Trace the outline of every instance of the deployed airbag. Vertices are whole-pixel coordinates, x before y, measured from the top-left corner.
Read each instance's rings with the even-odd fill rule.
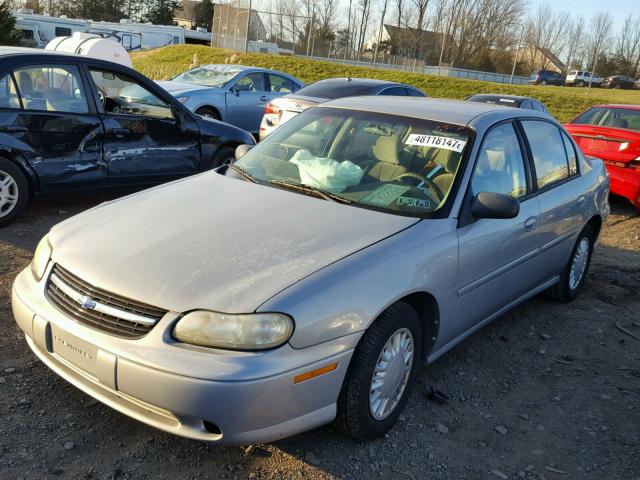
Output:
[[[339,162],[330,158],[322,157],[317,157],[307,150],[298,150],[289,161],[298,166],[300,178],[303,184],[337,193],[344,191],[347,187],[357,185],[363,177],[364,172],[361,168],[350,161]]]

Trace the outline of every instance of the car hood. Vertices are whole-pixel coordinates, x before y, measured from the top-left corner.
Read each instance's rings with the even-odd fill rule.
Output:
[[[323,267],[415,224],[420,219],[388,214],[346,205],[207,172],[194,177],[144,191],[91,209],[55,226],[50,233],[54,261],[92,285],[141,302],[178,312],[201,308],[231,313],[252,312],[272,296]]]
[[[156,83],[174,96],[186,95],[198,92],[203,90],[207,90],[210,92],[220,92],[224,89],[219,88],[193,84],[191,83],[176,81],[156,81]]]

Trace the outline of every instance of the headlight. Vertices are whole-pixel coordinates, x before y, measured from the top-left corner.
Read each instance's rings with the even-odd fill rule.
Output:
[[[177,99],[180,103],[184,103],[188,101],[189,99],[189,97],[182,96],[184,97],[177,97]]]
[[[44,274],[48,263],[51,256],[52,250],[48,240],[48,235],[45,235],[39,243],[36,249],[31,265],[31,271],[33,276],[36,281],[40,281]]]
[[[287,315],[276,313],[237,314],[227,314],[208,311],[196,311],[187,314],[177,322],[173,332],[174,339],[190,344],[228,349],[247,350],[262,350],[277,347],[286,342],[292,334],[294,329],[293,320]]]

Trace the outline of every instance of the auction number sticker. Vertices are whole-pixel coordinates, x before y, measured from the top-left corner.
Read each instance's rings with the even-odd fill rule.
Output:
[[[447,137],[431,135],[415,134],[410,134],[405,142],[406,145],[425,146],[434,147],[454,151],[459,153],[463,151],[467,141]]]

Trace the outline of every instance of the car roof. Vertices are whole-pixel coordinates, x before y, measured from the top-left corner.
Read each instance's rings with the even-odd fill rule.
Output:
[[[548,119],[547,115],[531,110],[518,109],[506,106],[458,100],[440,99],[426,97],[422,98],[412,97],[359,96],[342,98],[323,103],[316,108],[341,108],[411,117],[461,125],[469,125],[478,121],[481,117],[491,123],[505,119],[517,117],[538,117]]]
[[[10,56],[14,55],[29,56],[38,56],[43,55],[73,57],[83,57],[80,55],[56,51],[32,48],[26,47],[0,46],[0,56]]]
[[[593,106],[589,108],[614,108],[627,109],[640,110],[640,105],[626,104],[598,104]]]
[[[407,86],[403,83],[383,80],[376,79],[356,78],[345,77],[347,78],[332,78],[320,80],[313,83],[317,84],[321,83],[325,84],[329,83],[342,84],[348,84],[368,86],[374,87],[378,86],[389,85],[400,85]]]
[[[525,96],[512,95],[492,94],[485,94],[479,93],[481,94],[477,94],[471,95],[468,99],[475,97],[478,97],[490,99],[504,99],[518,101],[530,100],[534,101],[539,102],[539,101],[533,98]]]

